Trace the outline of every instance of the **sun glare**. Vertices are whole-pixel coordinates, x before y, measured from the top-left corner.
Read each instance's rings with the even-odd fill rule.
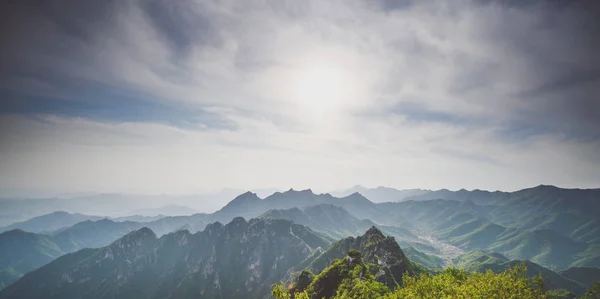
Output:
[[[349,87],[350,81],[341,70],[330,67],[316,67],[312,68],[308,68],[298,72],[292,83],[292,97],[298,106],[306,110],[303,112],[318,118],[324,118],[342,108],[344,102],[348,100],[349,94]]]

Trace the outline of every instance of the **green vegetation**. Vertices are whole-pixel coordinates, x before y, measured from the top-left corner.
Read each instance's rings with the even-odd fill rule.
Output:
[[[430,269],[439,269],[443,268],[444,264],[444,260],[442,258],[424,253],[417,250],[413,247],[407,247],[402,249],[405,254],[411,261],[421,265]]]
[[[582,295],[586,289],[595,281],[600,279],[600,269],[591,267],[585,268],[569,268],[559,272],[555,272],[538,264],[528,261],[523,261],[509,260],[501,254],[477,250],[465,254],[453,259],[454,266],[469,272],[476,272],[485,273],[488,269],[496,273],[500,273],[519,264],[524,264],[528,267],[526,275],[530,278],[542,275],[545,287],[550,290],[565,290],[578,295]]]
[[[375,281],[375,274],[379,272],[381,268],[375,264],[366,263],[362,261],[361,253],[357,250],[349,250],[345,258],[334,260],[332,264],[318,275],[308,281],[299,279],[298,282],[292,285],[287,289],[282,285],[275,285],[271,294],[276,298],[286,299],[293,298],[298,299],[321,298],[350,298],[371,299],[380,298],[390,291],[383,283]],[[302,275],[299,277],[308,277]]]
[[[264,298],[269,294],[271,283],[285,279],[289,271],[310,257],[317,248],[326,248],[331,244],[306,227],[285,220],[257,219],[246,221],[242,218],[236,218],[226,225],[215,223],[209,225],[204,231],[192,234],[187,231],[180,231],[158,237],[147,227],[130,233],[107,246],[99,249],[86,249],[64,255],[44,266],[27,274],[17,281],[0,291],[0,299],[30,299],[38,298],[59,299],[96,298],[133,299],[142,298]]]
[[[600,281],[597,281],[588,289],[582,298],[583,299],[599,299],[600,297]]]
[[[418,276],[411,276],[405,273],[402,280],[403,287],[389,288],[377,281],[375,273],[379,270],[377,265],[365,263],[361,260],[348,258],[351,254],[356,257],[356,252],[349,253],[347,258],[335,260],[330,266],[312,279],[310,283],[302,282],[307,287],[298,287],[299,283],[286,288],[282,285],[274,285],[272,295],[277,299],[331,299],[338,299],[355,298],[359,299],[382,298],[394,299],[405,298],[504,298],[526,299],[535,298],[551,298],[552,294],[545,291],[543,285],[543,280],[541,276],[531,279],[526,276],[527,267],[523,264],[508,269],[501,273],[496,274],[491,271],[483,273],[471,273],[453,268],[449,268],[437,275],[422,274]]]
[[[49,237],[16,229],[9,231],[0,234],[0,289],[4,288],[22,276],[26,273],[50,262],[64,253],[61,250]]]

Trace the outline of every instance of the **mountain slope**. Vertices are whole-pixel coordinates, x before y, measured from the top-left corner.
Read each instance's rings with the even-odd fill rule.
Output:
[[[523,226],[533,218],[543,215],[569,213],[587,219],[598,217],[594,211],[600,210],[600,189],[567,189],[544,185],[512,192],[492,192],[480,190],[467,191],[463,189],[456,191],[442,190],[432,191],[425,194],[406,198],[415,201],[442,199],[446,200],[469,201],[482,206],[493,206],[488,215],[490,220],[503,226],[516,225]]]
[[[63,254],[60,248],[51,240],[46,236],[25,232],[21,230],[13,230],[0,234],[0,290],[13,282],[26,273],[48,263]]]
[[[310,189],[298,191],[291,189],[285,192],[277,192],[261,200],[256,194],[248,192],[237,197],[220,210],[211,215],[211,220],[225,222],[229,221],[234,217],[238,217],[252,218],[257,217],[269,210],[282,210],[294,208],[298,208],[302,209],[311,206],[326,204],[336,205],[343,208],[354,217],[361,219],[377,219],[381,214],[378,206],[360,194],[356,193],[340,198],[335,197],[329,194],[315,194]]]
[[[577,282],[581,284],[585,289],[589,288],[594,282],[600,281],[600,268],[596,267],[572,267],[561,271],[557,273],[563,276]]]
[[[360,220],[354,217],[342,208],[334,205],[324,204],[306,207],[302,210],[295,208],[284,210],[270,210],[261,215],[262,218],[281,219],[286,219],[302,225],[308,226],[317,231],[324,233],[333,238],[338,239],[366,231],[370,227],[375,224],[368,220]]]
[[[362,252],[363,260],[381,266],[383,272],[378,275],[378,280],[390,287],[400,284],[402,280],[402,275],[407,272],[411,274],[419,273],[423,270],[409,260],[393,237],[386,237],[377,227],[372,227],[363,235],[355,238],[353,237],[346,238],[334,243],[323,253],[312,261],[306,268],[314,273],[320,273],[335,260],[344,257],[348,251],[352,249]]]
[[[348,213],[344,208],[330,204],[319,204],[321,205],[310,206],[303,209],[294,208],[285,210],[270,210],[261,215],[262,218],[279,219],[286,219],[302,225],[308,226],[314,230],[325,234],[335,239],[340,239],[350,236],[362,234],[376,224],[369,220],[361,220]],[[415,240],[417,237],[407,230],[402,228],[387,226],[378,226],[385,234],[390,235],[402,240]]]
[[[444,260],[440,257],[424,253],[419,251],[413,247],[405,247],[403,250],[408,259],[416,263],[424,266],[430,269],[439,269],[443,268],[444,264]]]
[[[398,189],[380,186],[375,188],[367,188],[360,186],[355,186],[349,189],[341,191],[333,192],[331,194],[337,197],[342,197],[347,196],[354,193],[359,193],[363,195],[371,201],[376,203],[389,202],[395,202],[402,201],[410,197],[422,195],[426,193],[430,192],[430,190],[417,189]]]
[[[477,250],[465,254],[453,259],[454,265],[458,268],[471,272],[484,272],[489,269],[496,273],[500,273],[523,262],[527,267],[527,277],[534,277],[541,274],[544,280],[546,288],[551,290],[564,289],[568,290],[576,294],[582,294],[586,288],[586,285],[568,276],[562,275],[562,272],[555,272],[538,264],[529,261],[511,260],[498,253],[488,252]],[[569,271],[565,270],[573,276],[578,276],[581,272],[575,270]],[[593,270],[589,273],[596,273]]]
[[[52,236],[52,240],[65,252],[73,252],[85,248],[97,248],[107,245],[130,232],[141,228],[145,224],[136,222],[116,222],[106,219],[95,221],[83,221],[61,231],[57,234]]]
[[[50,232],[74,225],[76,223],[88,220],[98,220],[104,218],[97,216],[91,216],[79,214],[72,214],[62,211],[58,211],[52,213],[32,218],[22,222],[15,223],[5,227],[0,227],[0,232],[16,229],[20,229],[24,231],[36,233]]]
[[[149,228],[143,228],[127,235],[108,246],[98,249],[88,249],[64,256],[41,268],[30,273],[0,292],[0,298],[116,298],[261,298],[267,295],[271,284],[283,278],[289,269],[305,260],[316,248],[327,247],[329,243],[307,228],[284,220],[253,219],[248,221],[238,217],[226,225],[215,223],[208,225],[204,231],[192,234],[186,231],[180,231],[158,238]]]
[[[546,229],[538,230],[525,232],[507,240],[496,243],[490,246],[489,250],[500,252],[513,259],[525,259],[545,265],[549,265],[559,269],[563,269],[568,267],[576,260],[576,255],[584,252],[589,246],[584,243],[575,241],[552,230]]]

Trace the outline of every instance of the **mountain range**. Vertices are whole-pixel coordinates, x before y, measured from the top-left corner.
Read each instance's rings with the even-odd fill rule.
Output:
[[[419,189],[398,189],[387,187],[381,186],[374,188],[368,188],[358,185],[351,188],[344,190],[331,192],[332,196],[341,197],[347,196],[354,193],[359,193],[366,197],[371,201],[376,203],[391,202],[398,202],[416,196],[423,195],[427,193],[431,192],[431,190]]]
[[[286,276],[289,269],[309,258],[319,248],[328,248],[329,242],[308,228],[285,220],[255,219],[247,221],[239,217],[226,225],[217,222],[209,225],[201,232],[192,234],[184,230],[158,237],[149,229],[145,228],[132,232],[103,248],[83,250],[62,256],[49,264],[26,275],[18,281],[0,292],[1,298],[152,298],[263,298],[270,292],[270,285]]]
[[[309,190],[277,192],[264,198],[250,192],[241,194],[215,213],[184,216],[132,216],[113,218],[56,212],[6,226],[0,237],[0,288],[20,284],[30,274],[47,267],[58,269],[55,262],[81,254],[85,261],[93,257],[79,252],[96,253],[119,242],[127,244],[123,238],[141,230],[149,245],[145,250],[159,250],[173,236],[184,236],[189,241],[218,227],[226,228],[227,234],[246,242],[251,233],[244,230],[233,232],[234,227],[267,227],[263,234],[270,234],[275,222],[302,228],[299,237],[311,248],[302,259],[295,258],[287,264],[285,273],[265,274],[270,279],[294,281],[303,270],[319,273],[350,250],[359,250],[368,263],[384,262],[372,258],[383,253],[367,246],[364,240],[375,237],[391,252],[402,252],[389,255],[406,262],[401,269],[415,274],[454,265],[474,272],[489,269],[499,272],[523,259],[532,275],[540,272],[553,288],[565,289],[579,295],[590,283],[600,265],[600,234],[599,219],[592,210],[600,208],[600,190],[563,189],[544,185],[514,192],[460,191],[439,190],[413,194],[397,202],[374,203],[360,193],[339,197],[328,194],[316,194]],[[124,254],[135,269],[152,269],[159,272],[169,270],[148,262],[158,258],[147,251]],[[85,285],[86,289],[101,288],[89,294],[89,298],[106,298],[120,292],[121,280],[110,276],[111,283]],[[268,289],[258,288],[267,281],[256,278],[256,283],[244,281],[245,289],[255,290],[243,295],[253,299],[268,295]],[[391,271],[383,281],[389,288],[401,282]],[[71,285],[56,281],[65,287],[65,291],[51,290],[69,298]],[[175,283],[167,280],[150,282],[169,288]],[[121,274],[137,276],[132,269],[118,268]],[[165,295],[156,290],[144,294],[148,297]],[[208,296],[222,296],[241,293],[212,293]],[[171,289],[175,297],[184,295],[181,290]],[[88,266],[93,273],[107,269]],[[228,242],[227,237],[209,242]],[[188,276],[177,276],[182,284]],[[367,237],[348,238],[366,233]],[[183,258],[189,258],[191,253],[186,251]],[[276,268],[275,261],[266,263]],[[202,261],[213,257],[201,256]],[[396,264],[391,260],[383,265]],[[139,288],[137,282],[129,286]],[[251,274],[242,271],[245,278]],[[13,294],[22,294],[23,288]],[[209,292],[206,284],[203,292]]]

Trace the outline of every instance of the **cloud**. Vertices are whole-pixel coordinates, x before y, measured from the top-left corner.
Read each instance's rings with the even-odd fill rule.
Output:
[[[436,188],[516,188],[541,183],[588,186],[597,185],[598,172],[591,167],[599,162],[600,118],[599,94],[598,23],[591,0],[568,3],[548,1],[511,2],[499,1],[167,1],[60,1],[6,1],[1,4],[0,95],[2,173],[0,185],[27,188],[31,180],[44,188],[180,192],[212,187],[289,187],[294,184],[323,189],[362,184]],[[295,84],[325,68],[342,74],[345,88],[336,103],[321,103],[326,86],[321,91],[299,92],[297,87],[322,85]],[[310,101],[299,100],[298,94],[317,98]],[[49,175],[59,169],[66,169],[62,175]],[[44,171],[32,173],[41,164]]]

